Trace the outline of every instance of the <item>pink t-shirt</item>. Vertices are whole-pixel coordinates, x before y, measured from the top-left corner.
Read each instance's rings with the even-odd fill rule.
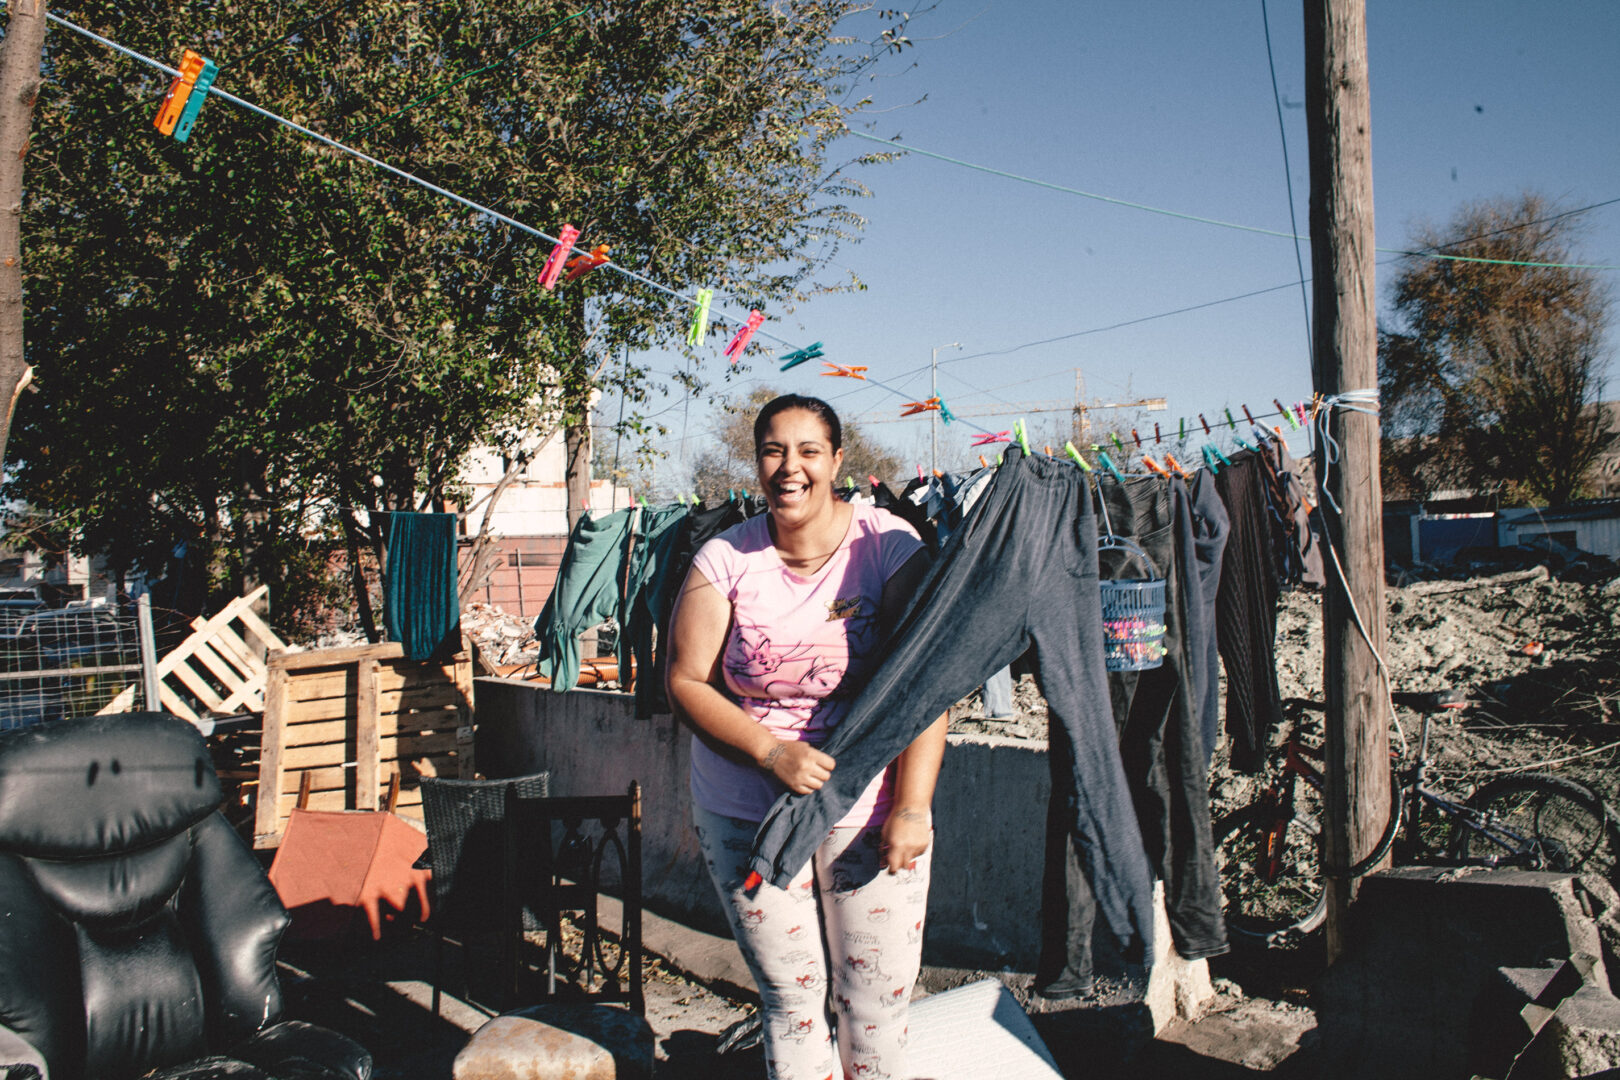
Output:
[[[846,714],[877,660],[879,606],[886,581],[923,546],[915,530],[896,516],[872,506],[851,504],[853,513],[847,533],[834,555],[811,577],[789,571],[771,541],[767,514],[751,518],[704,544],[692,565],[731,602],[733,615],[722,663],[727,695],[779,739],[822,744]],[[763,769],[731,761],[694,739],[691,755],[691,783],[694,802],[713,813],[753,821],[761,821],[785,788]],[[839,826],[862,826],[885,821],[892,793],[892,766],[872,782]]]

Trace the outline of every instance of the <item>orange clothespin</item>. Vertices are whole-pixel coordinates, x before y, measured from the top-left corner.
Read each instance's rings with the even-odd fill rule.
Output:
[[[198,77],[202,72],[206,63],[205,58],[188,48],[183,53],[179,67],[180,75],[173,80],[154,121],[154,126],[165,135],[172,135],[180,119]]]
[[[1168,473],[1151,457],[1147,455],[1142,455],[1140,459],[1147,468],[1154,473],[1164,477],[1168,479]]]
[[[1274,425],[1272,429],[1278,441],[1283,441],[1283,433],[1280,425]]]
[[[906,402],[906,411],[900,414],[904,417],[930,411],[938,411],[940,403],[939,398],[935,397],[922,401]]]
[[[1043,448],[1046,456],[1051,457],[1053,456],[1053,451],[1051,445],[1045,445]]]
[[[1187,475],[1182,466],[1176,460],[1172,454],[1166,453],[1165,458],[1167,466],[1179,476],[1186,480]]]
[[[724,355],[728,357],[733,366],[744,353],[751,338],[765,319],[764,313],[756,309],[751,311],[747,320],[737,331],[735,335],[724,351]]]
[[[984,455],[979,455],[978,459],[982,467],[988,468],[988,461]]]
[[[937,478],[943,479],[944,475],[943,471],[936,468],[932,470],[933,475]]]
[[[597,244],[588,255],[578,255],[569,260],[566,265],[565,281],[573,281],[594,269],[610,261],[608,255],[610,244]]]
[[[543,289],[549,292],[555,287],[564,267],[564,262],[580,234],[580,229],[570,224],[565,224],[560,231],[557,242],[542,269],[538,282]]]
[[[865,381],[866,377],[863,373],[868,370],[866,366],[845,366],[823,360],[823,365],[829,369],[819,373],[824,376],[847,377]]]
[[[1198,414],[1198,418],[1207,436],[1211,436],[1211,429],[1209,424],[1202,413]]]

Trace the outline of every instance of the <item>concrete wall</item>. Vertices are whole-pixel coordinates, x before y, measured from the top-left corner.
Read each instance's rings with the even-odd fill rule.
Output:
[[[476,680],[477,758],[481,771],[492,777],[550,769],[554,796],[621,792],[632,779],[642,784],[644,899],[650,909],[710,932],[729,933],[691,830],[688,781],[690,734],[667,715],[637,721],[630,695],[581,689],[562,694],[522,681],[485,678]],[[925,961],[933,965],[1033,971],[1039,948],[1039,910],[1044,827],[1049,786],[1044,743],[952,735],[935,798],[936,849],[925,940]]]

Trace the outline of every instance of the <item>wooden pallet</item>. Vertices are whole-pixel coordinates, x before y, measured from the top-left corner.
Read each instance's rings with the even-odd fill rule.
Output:
[[[284,643],[252,609],[269,591],[263,584],[245,596],[239,597],[209,619],[193,619],[193,634],[155,663],[160,703],[146,705],[201,724],[199,713],[179,694],[188,693],[210,716],[263,711],[267,676],[266,654],[286,648]],[[103,714],[129,711],[134,705],[136,687],[127,686],[99,711]]]
[[[397,813],[421,819],[420,775],[473,779],[473,666],[464,638],[463,650],[443,663],[406,660],[399,642],[299,653],[270,653],[254,828],[256,848],[276,847],[306,774],[309,810],[377,810],[395,775],[401,781]]]

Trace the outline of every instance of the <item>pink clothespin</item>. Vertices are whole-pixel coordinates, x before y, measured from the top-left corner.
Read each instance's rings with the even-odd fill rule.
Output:
[[[919,462],[916,467],[917,475],[919,481],[925,481],[926,479],[923,469]]]
[[[881,486],[880,481],[875,476],[869,473],[868,478],[870,485],[875,489]]]
[[[752,310],[745,324],[739,328],[732,340],[725,349],[724,353],[734,366],[746,349],[751,338],[765,319],[764,314],[757,309]]]
[[[571,224],[565,224],[560,231],[558,240],[542,269],[538,281],[542,288],[549,292],[554,288],[563,270],[565,261],[581,231]]]
[[[976,436],[971,445],[976,447],[996,443],[1011,442],[1012,438],[1010,430],[993,433],[987,433]]]

